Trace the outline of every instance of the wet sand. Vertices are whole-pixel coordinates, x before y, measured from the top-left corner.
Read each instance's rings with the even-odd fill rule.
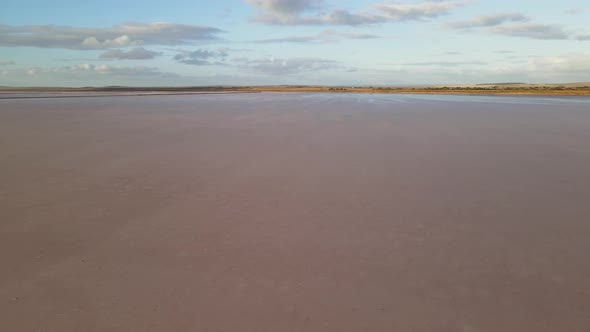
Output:
[[[500,332],[590,332],[590,98],[285,94],[257,94],[15,100],[0,100],[0,331],[317,331]]]

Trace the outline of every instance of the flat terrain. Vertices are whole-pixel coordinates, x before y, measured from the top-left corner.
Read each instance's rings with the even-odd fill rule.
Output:
[[[510,332],[589,332],[590,324],[590,97],[450,96],[256,93],[246,94],[0,100],[0,331],[204,331],[278,332],[283,331]]]
[[[502,83],[450,85],[398,86],[336,86],[286,85],[254,86],[199,86],[159,87],[155,86],[149,87],[132,87],[122,86],[100,87],[68,88],[22,88],[0,87],[0,99],[4,99],[8,94],[21,93],[20,97],[24,96],[35,97],[44,96],[39,93],[53,93],[52,98],[60,98],[74,95],[81,96],[90,94],[99,95],[160,95],[232,92],[233,93],[287,92],[300,93],[359,93],[382,94],[444,94],[507,95],[575,96],[590,96],[590,82],[580,82],[576,83],[552,84]]]

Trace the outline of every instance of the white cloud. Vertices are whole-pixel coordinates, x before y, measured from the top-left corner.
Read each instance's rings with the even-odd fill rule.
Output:
[[[131,67],[121,66],[97,65],[86,63],[69,66],[47,68],[35,67],[29,68],[25,70],[28,75],[48,75],[52,74],[71,75],[90,75],[95,74],[124,75],[141,75],[162,74],[157,68],[142,66],[135,66]],[[15,70],[12,72],[17,72],[20,70]]]
[[[198,78],[190,77],[162,71],[157,68],[144,66],[122,66],[98,65],[90,63],[83,63],[70,66],[54,67],[44,67],[18,68],[4,71],[3,85],[22,86],[92,86],[122,85],[143,86],[166,85],[188,85],[195,84],[199,82]]]
[[[264,75],[256,71],[251,71],[250,75],[233,71],[228,73],[211,71],[207,70],[197,74],[181,74],[166,72],[154,67],[140,66],[116,66],[101,64],[81,63],[76,65],[57,67],[37,67],[8,69],[0,72],[2,76],[2,86],[70,86],[74,87],[87,86],[111,86],[115,85],[126,86],[185,86],[208,85],[249,85],[265,83],[272,84],[276,82],[276,76]],[[207,67],[214,69],[216,67]]]
[[[372,34],[356,33],[352,33],[340,32],[332,30],[325,30],[317,34],[302,36],[290,36],[278,38],[272,38],[253,41],[259,43],[327,43],[340,41],[346,39],[355,39],[359,40],[368,39],[376,39],[382,37],[377,35]]]
[[[16,65],[14,64],[16,64],[14,61],[6,60],[0,60],[0,66]]]
[[[566,10],[565,13],[571,15],[575,15],[580,14],[586,11],[584,8],[573,8]]]
[[[460,66],[481,65],[485,65],[486,63],[487,62],[477,61],[434,61],[428,62],[430,61],[426,61],[422,62],[411,62],[401,63],[401,65],[406,66],[436,66],[449,67]]]
[[[524,24],[512,24],[495,26],[489,29],[488,31],[493,33],[516,37],[521,37],[534,39],[553,40],[559,40],[570,39],[571,35],[561,26],[557,25],[545,24],[526,23]]]
[[[450,0],[428,1],[413,3],[404,3],[389,1],[385,1],[375,4],[368,11],[352,12],[342,9],[336,9],[326,12],[317,10],[321,5],[323,1],[303,0],[244,0],[256,8],[258,13],[254,20],[261,23],[276,25],[363,25],[389,22],[410,21],[408,20],[422,21],[436,18],[448,14],[454,9],[466,5],[466,1],[454,1]]]
[[[590,77],[590,53],[574,53],[529,59],[522,63],[514,63],[503,61],[481,65],[476,61],[464,61],[464,66],[456,62],[422,62],[393,64],[379,69],[350,68],[332,60],[317,58],[262,58],[258,59],[234,58],[232,62],[237,70],[231,70],[231,76],[222,73],[208,72],[192,77],[163,72],[155,68],[140,66],[135,67],[100,65],[86,63],[70,66],[51,68],[34,67],[25,69],[9,69],[2,71],[3,85],[53,86],[60,85],[78,86],[131,85],[185,85],[206,84],[210,85],[223,84],[279,84],[276,82],[294,84],[410,84],[457,84],[518,81],[535,83],[585,81]],[[351,76],[350,71],[356,72]]]
[[[377,5],[376,7],[384,13],[390,20],[422,20],[429,19],[448,14],[451,10],[465,5],[467,3],[460,1],[425,1],[427,2],[413,3],[408,3],[386,2]]]
[[[34,76],[41,72],[42,70],[39,68],[31,68],[26,71],[26,74],[30,76]]]
[[[263,11],[272,13],[276,15],[290,16],[299,14],[305,11],[309,10],[313,8],[317,5],[323,1],[315,0],[244,0],[248,3],[258,8]]]
[[[443,62],[439,63],[407,63],[391,64],[388,68],[380,71],[379,75],[388,75],[392,77],[412,77],[413,83],[450,84],[461,84],[495,82],[516,82],[545,83],[587,81],[590,76],[590,53],[575,53],[533,58],[527,56],[525,61],[511,62],[503,61],[481,64],[476,61],[472,62],[473,66]]]
[[[224,62],[228,54],[229,50],[224,48],[214,50],[208,50],[200,49],[192,51],[181,50],[179,53],[174,56],[174,60],[185,64],[202,66],[203,65],[224,65],[223,60]]]
[[[25,46],[45,48],[88,49],[104,49],[127,46],[152,45],[179,45],[214,39],[223,31],[213,27],[161,22],[156,23],[134,23],[119,25],[108,28],[95,28],[43,25],[16,26],[0,25],[0,46]]]
[[[500,25],[507,22],[522,22],[527,21],[530,19],[523,14],[517,13],[497,13],[495,14],[486,15],[478,16],[469,20],[452,22],[448,24],[451,28],[463,29],[483,27],[488,27]]]
[[[103,53],[98,57],[105,59],[111,59],[132,60],[145,60],[152,59],[161,54],[161,53],[153,51],[147,50],[142,47],[138,47],[130,50],[126,51],[119,49],[114,49],[108,50]]]
[[[576,39],[582,41],[590,39],[588,35],[569,31],[561,25],[553,24],[547,24],[527,22],[531,20],[525,15],[518,13],[497,13],[495,14],[478,16],[468,20],[451,22],[447,24],[448,27],[465,31],[479,31],[508,36],[544,40],[561,40]]]
[[[528,62],[527,69],[530,72],[540,76],[547,76],[568,77],[569,80],[575,77],[586,80],[590,77],[590,54],[580,53],[574,53],[563,55],[546,57],[542,57],[537,59],[533,59]]]
[[[305,58],[301,57],[289,58],[272,58],[255,59],[241,58],[232,60],[239,63],[238,66],[244,69],[270,75],[285,75],[302,74],[337,68],[339,67],[339,63],[333,60],[317,58]]]

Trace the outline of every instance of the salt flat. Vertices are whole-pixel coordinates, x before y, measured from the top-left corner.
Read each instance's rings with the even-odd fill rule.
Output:
[[[0,331],[454,331],[524,332],[589,331],[590,320],[590,97],[448,96],[260,93],[246,94],[0,100]]]

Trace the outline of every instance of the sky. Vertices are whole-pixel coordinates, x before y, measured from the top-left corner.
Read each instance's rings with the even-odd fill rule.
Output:
[[[3,0],[0,12],[0,86],[96,86],[119,85],[144,86],[305,84],[310,85],[352,85],[357,86],[439,84],[462,84],[506,82],[553,83],[590,81],[590,0],[428,0],[218,0],[214,1],[182,0],[153,1],[123,0],[82,1],[76,0]]]

